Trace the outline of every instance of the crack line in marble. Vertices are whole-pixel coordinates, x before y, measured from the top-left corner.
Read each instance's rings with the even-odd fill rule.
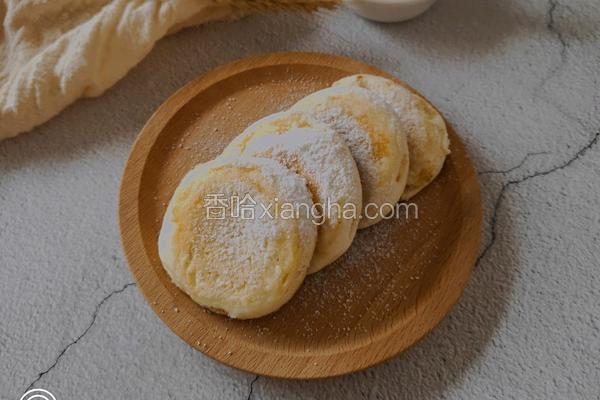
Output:
[[[528,152],[522,160],[517,165],[505,170],[490,170],[482,171],[477,174],[480,176],[490,174],[507,174],[522,167],[529,158],[533,156],[540,155],[545,155],[549,154],[549,153],[545,151],[541,151],[539,152]]]
[[[64,347],[59,353],[52,364],[45,370],[39,373],[35,379],[28,385],[24,392],[26,392],[31,389],[38,382],[55,367],[63,356],[71,347],[79,342],[90,330],[94,324],[97,318],[99,312],[102,306],[114,295],[119,294],[123,292],[128,288],[137,284],[133,281],[132,283],[128,283],[119,289],[113,291],[108,294],[96,305],[90,322],[83,332],[73,340]]]
[[[504,183],[496,200],[494,206],[490,224],[491,228],[491,238],[482,251],[476,261],[476,267],[477,267],[493,245],[496,239],[496,228],[498,211],[505,193],[511,186],[518,186],[518,185],[536,177],[545,176],[557,171],[562,170],[568,167],[583,156],[591,148],[597,143],[600,137],[600,130],[594,134],[594,135],[588,143],[576,152],[572,157],[560,164],[549,169],[531,173],[518,179],[510,180]]]
[[[557,7],[560,5],[557,0],[549,0],[548,17],[547,27],[550,32],[554,33],[561,45],[561,59],[563,62],[566,61],[566,52],[568,44],[564,37],[562,32],[558,28],[556,25],[555,14]]]
[[[556,23],[556,16],[555,14],[558,6],[560,5],[557,0],[549,0],[548,4],[547,21],[546,26],[549,32],[555,36],[560,45],[560,62],[554,66],[542,80],[536,89],[541,90],[546,83],[551,79],[560,71],[567,60],[567,52],[568,44],[563,34],[557,26]]]
[[[569,46],[563,34],[556,24],[556,13],[557,7],[561,4],[556,0],[549,0],[546,21],[547,19],[546,26],[547,30],[557,39],[560,46],[560,59],[558,63],[554,65],[535,87],[534,90],[534,99],[540,97],[540,92],[549,81],[556,76],[563,67],[567,61],[567,50]]]
[[[250,383],[249,387],[249,391],[246,399],[248,400],[252,400],[251,399],[253,393],[254,385],[256,382],[260,377],[259,375],[256,375],[252,381]]]

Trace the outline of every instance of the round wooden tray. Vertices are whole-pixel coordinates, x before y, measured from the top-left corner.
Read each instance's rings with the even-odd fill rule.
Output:
[[[384,72],[358,61],[334,55],[310,53],[277,53],[249,58],[219,67],[191,82],[173,95],[150,118],[132,147],[121,184],[119,210],[121,238],[130,267],[142,292],[160,318],[182,339],[208,356],[234,367],[261,375],[290,378],[322,378],[360,370],[393,357],[419,340],[439,322],[458,299],[469,278],[479,249],[482,214],[478,181],[471,163],[459,138],[449,125],[451,152],[439,177],[412,200],[418,207],[418,217],[387,220],[359,232],[350,250],[333,265],[307,278],[293,299],[276,313],[256,320],[236,321],[206,311],[173,285],[161,265],[157,251],[157,238],[166,206],[181,178],[193,165],[215,158],[230,140],[252,122],[268,114],[286,109],[303,96],[327,86],[344,76],[357,73],[377,74],[400,81]]]

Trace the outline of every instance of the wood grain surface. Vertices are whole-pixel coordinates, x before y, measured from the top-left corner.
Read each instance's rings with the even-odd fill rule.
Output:
[[[389,219],[359,232],[350,250],[333,265],[308,277],[293,299],[278,312],[256,320],[236,321],[206,311],[172,284],[158,257],[157,239],[166,206],[183,175],[196,164],[216,157],[230,140],[252,122],[268,114],[286,109],[303,96],[329,85],[342,77],[357,73],[371,73],[399,80],[382,71],[358,61],[334,55],[311,53],[276,53],[249,58],[219,67],[191,82],[171,96],[151,117],[133,145],[121,184],[119,208],[121,239],[131,269],[140,289],[156,313],[182,339],[208,356],[234,367],[257,374],[288,378],[322,378],[360,370],[395,356],[427,334],[448,312],[458,299],[468,281],[479,250],[482,214],[478,181],[474,169],[458,136],[449,125],[451,152],[439,177],[410,201],[418,206],[418,218],[410,207],[407,217]]]

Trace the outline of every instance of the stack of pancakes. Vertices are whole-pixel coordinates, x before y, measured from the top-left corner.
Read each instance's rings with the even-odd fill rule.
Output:
[[[169,203],[159,238],[159,254],[164,267],[175,284],[201,305],[234,318],[257,318],[277,310],[293,296],[307,275],[319,271],[337,259],[349,248],[357,231],[378,222],[391,212],[398,201],[409,199],[430,183],[440,172],[449,149],[447,130],[443,119],[427,101],[393,81],[377,76],[361,74],[341,79],[328,88],[316,92],[302,99],[287,111],[268,116],[254,123],[235,138],[217,159],[194,167],[182,180]]]

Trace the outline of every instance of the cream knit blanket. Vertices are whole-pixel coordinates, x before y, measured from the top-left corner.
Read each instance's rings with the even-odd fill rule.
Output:
[[[0,35],[0,140],[25,132],[51,118],[80,96],[98,96],[124,76],[128,71],[150,52],[155,42],[165,35],[187,26],[232,16],[228,7],[215,5],[214,0],[0,0],[0,20],[4,22]]]

